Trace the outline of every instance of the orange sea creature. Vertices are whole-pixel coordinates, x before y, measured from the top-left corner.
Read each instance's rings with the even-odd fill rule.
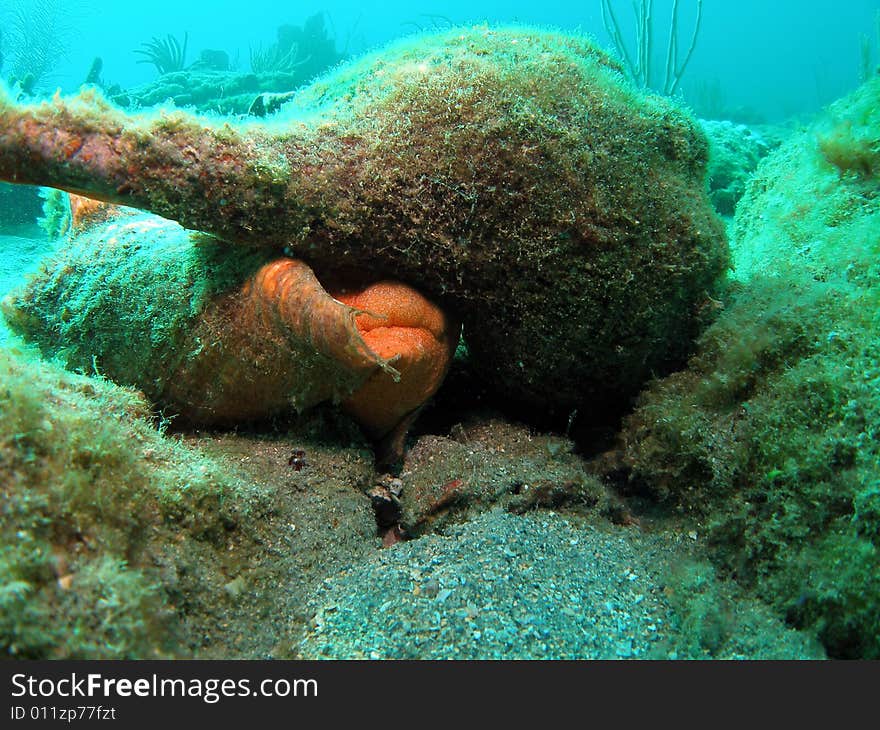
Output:
[[[403,438],[415,415],[442,383],[457,345],[460,325],[418,292],[403,283],[387,280],[328,293],[305,263],[291,258],[278,258],[262,266],[242,287],[210,305],[201,316],[196,331],[215,344],[201,350],[197,357],[184,359],[168,386],[164,398],[182,409],[183,416],[197,423],[233,423],[261,418],[293,406],[302,409],[324,400],[338,400],[379,447],[379,458],[394,460],[402,452]]]
[[[2,308],[13,328],[26,332],[31,324],[64,309],[70,333],[49,331],[39,342],[47,354],[57,354],[61,347],[70,367],[92,367],[117,381],[138,385],[159,405],[191,425],[231,425],[263,419],[292,409],[302,411],[325,400],[340,403],[376,446],[379,461],[394,461],[401,455],[406,431],[419,410],[441,385],[458,343],[460,323],[412,287],[390,279],[371,282],[367,274],[336,275],[329,292],[305,262],[285,256],[239,265],[219,241],[202,240],[171,221],[72,194],[69,202],[74,221],[69,242],[58,251],[57,268],[47,263],[21,295],[8,298]],[[209,251],[219,260],[204,271],[182,262],[189,257],[204,264]],[[138,306],[137,301],[152,302],[153,306]],[[158,282],[167,284],[159,296]],[[187,322],[169,327],[168,321]]]
[[[109,218],[118,210],[118,206],[72,193],[68,195],[71,218],[71,228],[75,231],[80,231],[91,225]]]
[[[724,227],[713,211],[704,186],[709,145],[696,122],[672,101],[632,87],[616,61],[585,37],[524,27],[480,27],[420,35],[354,61],[298,90],[274,116],[260,121],[201,117],[177,109],[128,114],[91,91],[41,104],[17,103],[0,89],[0,180],[45,185],[163,216],[121,223],[76,260],[62,256],[56,271],[5,311],[19,333],[79,368],[89,369],[94,355],[105,372],[200,422],[229,421],[328,399],[342,403],[375,438],[385,439],[410,417],[445,372],[458,330],[425,303],[453,312],[462,322],[470,366],[490,391],[524,416],[564,424],[575,409],[584,418],[612,418],[628,406],[645,381],[684,363],[706,319],[707,303],[728,268]],[[152,264],[145,252],[161,236],[180,242],[156,274],[143,273]],[[171,234],[162,219],[184,227]],[[130,238],[131,224],[146,231]],[[159,305],[171,301],[171,316]]]

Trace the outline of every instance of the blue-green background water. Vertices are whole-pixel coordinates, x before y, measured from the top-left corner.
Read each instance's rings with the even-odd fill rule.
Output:
[[[4,0],[0,14],[0,28],[9,28],[16,13],[31,13],[35,7],[57,8],[59,41],[67,50],[44,85],[72,92],[82,81],[95,55],[103,57],[105,80],[127,87],[156,78],[155,68],[139,63],[134,50],[153,37],[189,34],[188,61],[205,48],[225,50],[245,70],[250,50],[273,43],[279,24],[299,24],[316,12],[324,12],[339,48],[355,53],[434,24],[523,22],[585,30],[607,45],[610,41],[603,28],[598,0],[529,2],[496,0],[429,2],[356,2],[335,0],[283,4],[275,0],[179,2],[174,0],[156,0],[148,4],[85,0]],[[740,0],[705,0],[699,43],[681,88],[686,98],[699,95],[701,87],[720,90],[726,106],[769,121],[810,113],[844,94],[858,83],[862,67],[862,36],[870,42],[873,65],[878,63],[876,15],[880,6],[877,0]],[[696,2],[681,0],[681,37],[689,36]],[[665,28],[672,0],[656,0],[657,27]],[[633,15],[630,0],[614,0],[621,20],[630,26]],[[9,60],[11,37],[7,31],[1,45]],[[666,48],[662,31],[655,40],[658,55]]]

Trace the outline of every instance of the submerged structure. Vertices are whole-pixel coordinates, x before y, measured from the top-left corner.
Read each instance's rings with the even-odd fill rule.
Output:
[[[655,382],[643,392],[621,435],[617,478],[625,473],[628,489],[643,492],[697,515],[719,565],[775,608],[793,626],[815,632],[833,658],[878,658],[880,647],[880,365],[880,78],[874,78],[834,105],[810,127],[794,135],[760,164],[737,208],[733,239],[734,280],[724,312],[702,336],[688,368]]]
[[[15,328],[53,354],[66,353],[77,364],[93,356],[104,373],[178,407],[187,401],[194,420],[221,420],[209,393],[226,367],[222,358],[186,377],[157,364],[156,354],[191,361],[195,342],[208,342],[226,357],[260,362],[229,381],[254,383],[259,370],[276,372],[270,388],[297,405],[297,394],[278,366],[279,349],[243,309],[263,266],[304,266],[289,298],[306,329],[333,300],[314,301],[307,293],[340,281],[351,290],[391,279],[439,305],[452,323],[461,320],[473,366],[493,390],[512,402],[560,414],[626,403],[648,377],[682,362],[711,309],[711,292],[727,264],[726,239],[705,193],[706,140],[694,122],[670,101],[633,89],[616,62],[585,39],[528,29],[456,29],[405,41],[339,69],[299,92],[268,124],[220,123],[178,112],[128,116],[91,93],[33,106],[0,101],[0,177],[9,181],[52,186],[103,201],[140,208],[211,236],[179,234],[179,250],[164,253],[150,241],[166,224],[152,218],[140,234],[121,238],[107,229],[75,239],[49,263],[27,291],[6,303],[6,314]],[[351,335],[352,310],[344,310],[320,338],[310,333],[303,339],[325,355],[319,340],[344,341]],[[201,294],[168,283],[166,265],[182,266],[199,268],[181,273]],[[394,348],[371,360],[392,377]],[[305,367],[304,374],[321,391],[324,367]],[[354,391],[350,384],[328,395],[341,401]],[[449,353],[457,331],[441,342],[438,351]],[[249,354],[243,340],[267,345]],[[114,336],[101,336],[108,321],[114,324]],[[352,303],[354,309],[372,311],[372,304]],[[222,327],[210,313],[223,310]],[[133,301],[154,303],[131,311]],[[259,412],[258,398],[243,398]],[[102,292],[94,282],[113,282]],[[119,359],[118,350],[139,354]]]

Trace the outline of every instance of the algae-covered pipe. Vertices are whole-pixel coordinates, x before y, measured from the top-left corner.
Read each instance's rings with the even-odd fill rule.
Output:
[[[243,134],[228,124],[216,126],[179,112],[130,117],[105,102],[95,91],[67,100],[56,99],[38,104],[16,105],[6,96],[0,98],[0,177],[10,182],[51,186],[107,202],[149,210],[195,230],[213,233],[225,239],[256,243],[278,242],[278,231],[300,228],[310,220],[297,187],[291,184],[292,169],[307,167],[308,162],[301,148],[289,139],[283,147],[278,140],[257,133]],[[251,198],[247,205],[240,205],[245,190]],[[271,231],[267,230],[267,221],[273,220]]]

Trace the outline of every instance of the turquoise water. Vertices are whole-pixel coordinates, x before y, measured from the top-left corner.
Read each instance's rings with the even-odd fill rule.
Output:
[[[272,0],[255,0],[246,5],[226,0],[207,3],[158,0],[148,6],[92,0],[7,0],[0,11],[5,66],[0,73],[8,75],[22,44],[16,37],[16,17],[39,17],[40,33],[52,33],[49,45],[55,61],[39,84],[42,91],[73,90],[84,80],[95,56],[103,59],[103,79],[127,87],[155,79],[155,69],[138,61],[135,51],[155,37],[188,35],[188,61],[193,62],[202,49],[222,49],[246,71],[251,50],[273,44],[280,24],[301,24],[316,13],[323,13],[337,46],[355,54],[416,30],[456,24],[521,22],[588,32],[604,44],[611,43],[602,22],[599,1],[491,2],[396,3],[329,2],[280,5]],[[730,108],[746,108],[769,120],[817,110],[855,86],[861,72],[861,37],[868,37],[877,64],[876,0],[781,0],[777,2],[706,0],[698,43],[682,86],[686,97],[699,95],[702,85],[719,90]],[[670,0],[656,0],[655,65],[664,64]],[[613,0],[628,42],[634,34],[630,0]],[[681,2],[680,34],[684,42],[691,32],[695,2]]]
[[[50,245],[42,231],[32,226],[18,230],[18,235],[0,235],[0,292],[6,293],[20,284],[25,273],[34,267],[39,258],[49,249]]]

